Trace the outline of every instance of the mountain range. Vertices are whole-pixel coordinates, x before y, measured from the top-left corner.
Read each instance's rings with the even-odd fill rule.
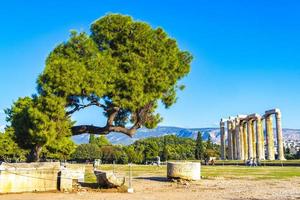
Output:
[[[209,134],[214,143],[220,143],[220,128],[185,128],[166,126],[159,126],[159,127],[152,129],[143,128],[139,129],[135,135],[131,138],[121,133],[114,133],[116,132],[111,133],[106,136],[112,144],[119,144],[128,145],[133,143],[138,140],[150,137],[158,137],[166,135],[175,135],[179,137],[189,138],[196,139],[198,131],[201,131],[203,139],[207,141]],[[291,129],[283,128],[283,136],[285,140],[300,140],[300,129]],[[77,144],[88,143],[89,139],[89,134],[81,134],[83,135],[73,136],[73,139]],[[275,134],[275,129],[274,132]]]

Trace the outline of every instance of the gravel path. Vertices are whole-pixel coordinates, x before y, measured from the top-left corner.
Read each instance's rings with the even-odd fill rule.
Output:
[[[283,200],[300,199],[300,178],[296,178],[289,180],[262,180],[240,179],[227,179],[202,180],[197,182],[187,183],[176,183],[167,181],[164,177],[141,177],[134,179],[133,184],[136,193],[131,194],[125,193],[113,193],[89,191],[90,192],[66,193],[30,193],[18,194],[0,195],[0,199],[11,200],[36,200],[40,199],[45,200],[74,200],[76,199],[81,200],[85,199],[94,200],[155,200],[162,199],[166,200],[183,199],[189,200],[196,199],[215,200],[224,199],[237,200],[244,199],[259,200],[257,199]]]

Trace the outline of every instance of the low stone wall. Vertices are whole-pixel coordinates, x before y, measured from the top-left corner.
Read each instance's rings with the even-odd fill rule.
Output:
[[[0,166],[0,193],[15,193],[22,192],[45,191],[53,191],[59,189],[57,188],[58,178],[58,174],[60,170],[60,162],[54,162],[52,163],[3,163]]]
[[[201,178],[201,166],[200,162],[168,162],[167,165],[167,177],[170,178],[178,179],[193,180],[200,180]]]

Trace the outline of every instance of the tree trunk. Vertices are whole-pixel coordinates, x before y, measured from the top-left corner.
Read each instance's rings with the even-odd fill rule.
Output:
[[[36,145],[33,150],[32,153],[32,155],[30,161],[35,162],[39,162],[40,160],[40,154],[42,150],[42,146],[38,145]]]

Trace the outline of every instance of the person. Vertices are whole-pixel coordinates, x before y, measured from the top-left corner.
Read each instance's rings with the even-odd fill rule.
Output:
[[[215,163],[214,159],[211,160],[211,165],[214,165]]]
[[[210,164],[208,163],[208,159],[206,158],[204,159],[205,165],[206,165]]]
[[[253,165],[253,161],[251,156],[249,159],[249,166],[252,167]]]
[[[253,162],[252,160],[253,166],[257,166],[256,158],[253,158]]]

